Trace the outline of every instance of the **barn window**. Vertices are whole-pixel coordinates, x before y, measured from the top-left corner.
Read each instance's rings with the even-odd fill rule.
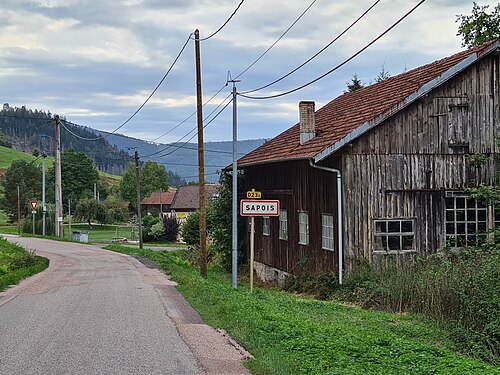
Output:
[[[322,214],[322,248],[328,250],[334,250],[334,224],[333,215]]]
[[[279,221],[279,239],[284,240],[288,240],[288,230],[287,215],[287,211],[285,210],[280,210]]]
[[[299,244],[304,245],[308,245],[309,243],[309,227],[308,216],[307,212],[301,211],[299,213]]]
[[[265,236],[269,236],[270,234],[270,217],[263,217],[263,235]]]
[[[488,213],[487,206],[483,203],[472,198],[461,192],[447,192],[445,199],[445,209],[446,233],[447,245],[453,247],[460,247],[474,245],[484,242],[487,230],[487,219]],[[497,219],[494,223],[497,224]]]
[[[415,239],[414,228],[414,219],[383,219],[383,220],[374,220],[375,229],[374,240],[374,251],[410,251],[415,250],[414,239]]]

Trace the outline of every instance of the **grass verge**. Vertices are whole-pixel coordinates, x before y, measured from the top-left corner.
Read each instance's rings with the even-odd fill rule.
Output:
[[[47,259],[39,256],[36,256],[34,252],[30,252],[17,245],[11,243],[4,239],[0,238],[0,291],[4,290],[9,286],[17,284],[23,279],[40,272],[47,268],[49,263]]]
[[[111,244],[108,249],[129,254],[144,256],[155,261],[179,283],[178,289],[210,326],[224,328],[236,340],[254,355],[255,359],[245,363],[254,374],[320,374],[324,375],[343,374],[500,374],[499,369],[478,360],[462,356],[453,352],[451,343],[446,338],[446,334],[436,326],[415,316],[363,310],[331,301],[319,301],[273,289],[254,288],[254,293],[250,294],[247,286],[242,282],[237,290],[232,289],[230,275],[216,268],[209,268],[209,275],[207,279],[200,278],[198,270],[176,252],[163,252],[133,249]]]

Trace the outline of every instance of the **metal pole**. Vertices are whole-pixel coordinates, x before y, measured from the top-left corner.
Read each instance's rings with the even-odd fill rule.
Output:
[[[56,215],[56,219],[55,228],[57,237],[62,237],[63,233],[63,229],[62,226],[63,222],[62,201],[62,191],[61,170],[60,147],[60,119],[58,115],[55,115],[56,154],[55,157],[55,193]]]
[[[135,158],[136,175],[136,179],[137,201],[138,224],[139,248],[141,249],[143,248],[142,229],[141,205],[140,183],[140,175],[139,162],[139,158],[137,150],[135,152],[134,160]]]
[[[46,234],[46,210],[45,193],[46,193],[45,189],[46,179],[46,171],[45,167],[46,157],[47,155],[43,153],[42,156],[42,186],[42,235],[45,236]]]
[[[251,227],[250,248],[250,291],[252,294],[253,290],[253,284],[254,264],[254,232],[255,234],[254,227],[254,222],[255,220],[253,215],[251,218]]]
[[[237,193],[237,117],[237,92],[235,84],[236,81],[233,80],[233,120],[233,151],[232,174],[232,287],[237,289],[238,279],[238,240],[237,217],[238,212]]]
[[[35,232],[35,211],[32,211],[32,233],[34,236]]]
[[[20,188],[18,183],[17,188],[17,218],[18,216],[17,225],[17,229],[19,235],[20,233]]]
[[[198,28],[195,32],[195,50],[196,80],[197,102],[197,113],[198,135],[198,157],[199,179],[199,222],[200,244],[200,275],[205,278],[207,277],[207,265],[206,232],[206,218],[205,187],[204,164],[204,142],[203,138],[202,95],[201,68],[200,49],[199,31]]]

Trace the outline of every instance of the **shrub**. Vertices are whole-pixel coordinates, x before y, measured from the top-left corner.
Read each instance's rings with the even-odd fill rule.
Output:
[[[177,219],[174,217],[167,217],[163,218],[163,223],[165,230],[164,235],[164,239],[167,241],[172,242],[177,240],[177,236],[179,231],[179,225]]]

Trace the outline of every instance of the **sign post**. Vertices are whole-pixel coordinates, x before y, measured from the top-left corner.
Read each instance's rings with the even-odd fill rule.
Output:
[[[254,255],[254,241],[255,227],[254,220],[255,216],[265,217],[274,216],[279,216],[279,208],[280,204],[279,200],[265,200],[245,199],[240,200],[240,210],[241,216],[246,216],[251,217],[251,221],[250,254],[250,292],[253,292]],[[253,189],[247,193],[247,197],[252,198],[261,198],[261,192],[258,192]]]
[[[31,199],[30,202],[30,204],[32,212],[32,233],[34,236],[35,232],[35,215],[37,211],[36,212],[38,202],[34,199]]]

